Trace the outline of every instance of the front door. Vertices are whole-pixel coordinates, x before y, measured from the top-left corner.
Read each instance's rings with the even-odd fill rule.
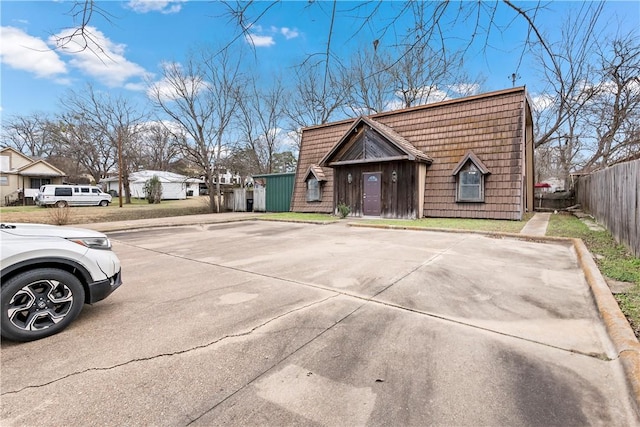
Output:
[[[364,187],[363,196],[363,214],[366,216],[380,216],[381,210],[381,203],[380,199],[381,187],[381,172],[376,172],[374,173],[364,173],[363,176]]]

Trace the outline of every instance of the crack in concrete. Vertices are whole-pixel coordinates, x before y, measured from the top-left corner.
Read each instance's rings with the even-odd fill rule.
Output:
[[[147,357],[137,358],[133,359],[107,367],[94,367],[71,373],[47,382],[35,385],[30,385],[19,389],[1,393],[0,396],[17,394],[28,389],[41,388],[69,378],[90,372],[101,371],[108,371],[139,362],[149,361],[165,357],[169,357],[184,354],[216,345],[228,339],[237,338],[247,336],[259,329],[269,324],[293,313],[307,309],[313,306],[318,305],[338,296],[337,294],[292,309],[270,318],[263,322],[250,328],[249,330],[232,334],[228,334],[208,343],[195,346],[189,348],[168,353],[162,353]]]
[[[589,357],[605,361],[613,361],[619,358],[611,358],[605,354],[589,352],[582,352],[578,350],[561,347],[535,340],[515,335],[489,328],[476,325],[442,315],[426,311],[411,308],[391,303],[378,300],[375,298],[401,281],[414,274],[420,269],[430,264],[457,246],[468,240],[472,236],[465,236],[448,247],[441,250],[424,261],[408,272],[393,280],[386,286],[371,296],[363,296],[326,286],[280,277],[216,263],[189,258],[181,255],[169,253],[120,242],[119,243],[135,248],[149,251],[160,254],[190,261],[263,277],[330,292],[356,299],[410,312],[472,328],[523,341],[575,354]]]
[[[194,262],[206,264],[245,273],[287,282],[302,286],[325,290],[333,294],[322,299],[290,310],[273,317],[255,326],[244,332],[226,335],[208,343],[169,353],[163,353],[148,357],[134,359],[108,367],[100,368],[91,368],[69,374],[57,379],[42,384],[24,387],[18,390],[6,392],[0,395],[13,395],[28,389],[44,387],[71,377],[94,371],[106,371],[116,369],[130,364],[183,354],[216,345],[225,340],[246,336],[275,321],[291,314],[325,302],[340,295],[363,301],[360,305],[280,359],[213,405],[198,416],[190,417],[185,414],[190,420],[186,425],[191,425],[257,381],[326,333],[331,330],[368,304],[373,303],[400,310],[410,312],[496,334],[541,345],[559,350],[590,357],[605,361],[612,361],[606,356],[592,353],[588,354],[547,344],[464,322],[444,316],[377,300],[377,297],[392,287],[416,272],[423,267],[432,263],[451,249],[465,240],[463,239],[434,255],[399,277],[370,297],[365,297],[327,287],[269,275],[218,264],[191,259],[186,257],[131,245],[127,245],[141,249]]]
[[[245,384],[239,387],[219,401],[195,418],[194,418],[186,425],[191,425],[218,407],[231,398],[257,381],[307,346],[344,321],[367,304],[367,300],[362,303],[333,324],[314,336],[294,350],[261,372]],[[339,295],[337,293],[334,297]]]

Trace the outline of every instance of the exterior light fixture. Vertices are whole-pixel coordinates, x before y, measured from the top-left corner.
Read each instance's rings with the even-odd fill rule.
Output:
[[[397,172],[394,170],[392,173],[392,182],[395,183],[397,182]]]
[[[350,173],[348,173],[347,180],[349,184],[351,184],[353,180],[352,174]]]

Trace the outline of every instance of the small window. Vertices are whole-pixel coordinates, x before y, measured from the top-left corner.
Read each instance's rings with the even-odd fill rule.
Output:
[[[5,155],[1,155],[3,156],[0,156],[0,171],[9,171],[10,169],[10,156]]]
[[[68,187],[57,187],[59,188],[55,188],[54,194],[56,195],[54,196],[72,196],[72,189]]]
[[[457,194],[456,201],[461,202],[484,202],[484,176],[479,169],[475,166],[473,162],[469,161],[465,166],[461,168],[457,175]]]
[[[84,193],[89,193],[90,191],[90,189],[85,187],[83,187],[82,189],[81,187],[81,192]]]
[[[42,186],[51,184],[51,179],[47,178],[30,178],[30,188],[33,189],[38,189]]]
[[[1,186],[5,186],[9,185],[8,178],[8,176],[0,176],[0,184]]]
[[[79,189],[78,187],[74,187],[73,190],[74,193],[79,193]]]
[[[321,187],[319,182],[316,178],[310,177],[307,181],[307,201],[321,201]]]

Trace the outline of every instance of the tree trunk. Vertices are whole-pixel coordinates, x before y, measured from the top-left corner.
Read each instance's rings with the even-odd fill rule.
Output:
[[[212,213],[216,211],[215,194],[216,193],[212,190],[214,189],[214,185],[213,180],[211,176],[207,176],[209,177],[206,177],[206,182],[208,190],[209,200],[209,212]]]

